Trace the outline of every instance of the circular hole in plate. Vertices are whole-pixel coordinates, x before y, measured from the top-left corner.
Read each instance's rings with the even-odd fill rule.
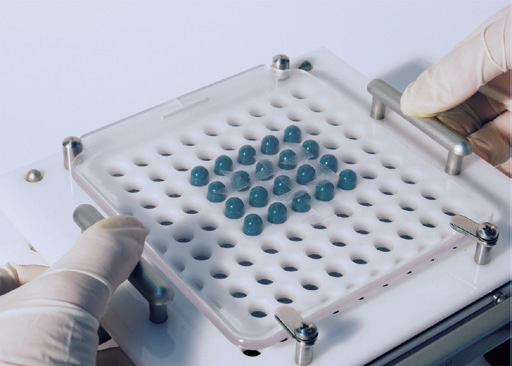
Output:
[[[248,109],[248,113],[253,117],[258,117],[256,118],[262,117],[266,114],[264,109],[261,107],[257,106],[253,106]]]
[[[361,137],[361,133],[358,131],[354,130],[350,130],[346,129],[348,130],[344,131],[344,135],[347,139],[354,140],[359,140]]]
[[[244,123],[242,119],[240,117],[236,116],[229,116],[228,118],[227,116],[226,122],[229,126],[234,127],[239,127],[243,125]]]
[[[318,284],[311,282],[313,281],[306,280],[301,283],[301,284],[304,289],[310,291],[316,291],[320,288]]]
[[[140,201],[140,206],[144,208],[149,210],[151,209],[155,209],[158,205],[158,203],[154,201],[148,199],[144,199]]]
[[[325,110],[327,107],[325,102],[316,100],[318,101],[311,101],[308,103],[308,107],[312,112],[316,112],[317,113],[325,111]]]
[[[375,142],[370,142],[372,143],[365,143],[362,148],[364,152],[371,155],[378,154],[380,150],[380,144],[379,144]]]
[[[301,122],[304,118],[302,114],[296,111],[291,111],[287,113],[287,118],[292,121],[295,122]]]
[[[327,267],[326,269],[326,273],[331,277],[335,278],[339,278],[343,277],[343,274],[341,270],[337,268],[333,267]]]
[[[425,191],[425,190],[421,192],[422,197],[426,199],[427,200],[433,201],[438,199],[438,194],[431,191]]]
[[[397,157],[393,157],[390,156],[382,158],[381,163],[384,168],[389,169],[397,169],[400,165],[400,159]]]
[[[291,91],[292,98],[293,97],[297,99],[304,99],[308,97],[308,93],[303,89],[296,88]]]
[[[205,126],[203,129],[204,134],[207,136],[213,137],[218,136],[221,132],[220,128],[217,127],[219,126],[208,125],[210,126]]]
[[[433,219],[428,217],[421,217],[420,220],[421,225],[427,228],[434,228],[438,226],[437,222]]]
[[[221,141],[220,144],[219,144],[222,149],[226,151],[233,151],[237,148],[237,144],[235,141],[228,139]]]
[[[174,169],[180,172],[185,172],[189,170],[189,165],[182,161],[175,161],[173,165]]]
[[[200,206],[197,204],[196,204],[189,202],[182,206],[182,210],[187,214],[192,215],[196,214],[200,212]]]
[[[382,194],[390,196],[391,195],[395,195],[398,191],[399,190],[395,187],[390,185],[381,185],[379,188],[379,190]]]
[[[111,168],[109,171],[109,175],[111,175],[113,177],[123,177],[126,173],[122,170],[119,168]]]
[[[335,150],[339,148],[340,146],[338,142],[332,139],[329,139],[325,141],[324,140],[323,145],[324,147],[329,150]]]
[[[288,239],[291,241],[295,242],[299,242],[303,240],[304,235],[296,231],[291,231],[286,234]]]
[[[166,175],[162,173],[155,172],[149,174],[149,179],[154,182],[161,182],[165,181],[167,177]]]
[[[268,254],[275,254],[279,253],[279,249],[278,246],[273,243],[264,243],[261,248],[262,248],[263,251]]]
[[[272,284],[275,281],[272,279],[268,277],[270,276],[265,275],[261,275],[257,277],[256,280],[259,284],[267,286]]]
[[[365,225],[359,224],[358,224],[354,226],[354,231],[359,234],[362,235],[367,235],[371,233],[371,231],[369,227]]]
[[[137,193],[141,191],[141,188],[134,184],[130,183],[126,185],[125,184],[124,188],[126,192],[131,193]]]
[[[402,239],[407,240],[413,240],[415,236],[415,234],[410,231],[409,231],[405,229],[399,229],[397,232],[398,236]]]
[[[342,206],[338,206],[334,209],[334,213],[337,217],[344,218],[348,218],[352,216],[353,215],[353,211],[350,208]]]
[[[182,195],[182,190],[175,187],[170,187],[165,190],[165,194],[170,198],[180,198]]]
[[[376,179],[378,175],[377,174],[376,172],[368,169],[363,169],[360,174],[363,179],[371,180]]]
[[[173,225],[174,221],[170,217],[164,216],[158,216],[156,220],[157,220],[158,224],[159,224],[162,226],[169,226]]]
[[[325,121],[330,125],[335,126],[339,126],[343,124],[343,120],[340,116],[336,115],[329,115],[325,117]]]
[[[442,208],[442,211],[445,215],[450,216],[455,216],[457,214],[455,208],[446,206]]]
[[[402,210],[410,212],[414,211],[417,209],[417,205],[413,202],[409,201],[401,201],[399,204]]]
[[[278,302],[282,304],[289,305],[289,304],[293,303],[293,299],[289,296],[281,294],[277,294],[275,297]]]
[[[218,228],[218,224],[209,219],[207,220],[203,219],[200,223],[200,226],[202,230],[210,232],[210,231],[214,231]]]
[[[284,262],[282,262],[281,265],[282,269],[288,272],[294,272],[298,271],[300,267],[296,264],[286,261]]]
[[[251,357],[256,357],[260,355],[262,353],[256,350],[250,350],[242,349],[242,353],[246,356]]]
[[[261,134],[253,130],[248,130],[243,133],[243,137],[247,140],[250,141],[256,141],[262,138]]]
[[[204,245],[199,245],[192,248],[190,253],[192,257],[193,258],[198,261],[205,261],[211,258],[212,254],[211,250],[208,246]]]
[[[395,216],[390,212],[386,211],[379,211],[376,216],[379,221],[385,223],[391,223],[395,220]]]
[[[241,266],[245,267],[249,267],[253,265],[254,264],[252,260],[245,258],[242,257],[237,259],[237,263]]]
[[[368,263],[368,262],[363,256],[357,255],[352,255],[351,258],[352,262],[359,265],[363,265]]]
[[[368,196],[361,196],[356,199],[356,200],[359,205],[366,207],[370,207],[374,205],[374,199]]]
[[[392,250],[392,246],[390,244],[378,241],[374,243],[374,247],[379,251],[385,253],[389,252]]]
[[[175,231],[173,236],[175,240],[176,241],[180,243],[188,243],[192,241],[194,237],[193,232],[194,231],[190,231],[187,229],[182,228],[180,229]]]
[[[320,135],[322,132],[322,130],[317,126],[308,126],[304,129],[307,134],[314,136]]]
[[[230,290],[230,294],[232,297],[240,299],[243,298],[247,297],[247,293],[246,290],[236,288]]]
[[[313,229],[319,230],[323,230],[327,229],[327,228],[326,224],[318,223],[314,224],[312,224]]]
[[[265,122],[265,127],[269,130],[273,132],[275,132],[279,131],[284,128],[284,127],[286,124],[284,122],[280,121],[279,122],[275,120],[269,120]]]
[[[283,108],[287,106],[288,105],[287,100],[283,97],[278,96],[274,96],[269,99],[270,104],[275,108]]]
[[[161,156],[168,157],[173,155],[174,153],[174,151],[170,148],[166,146],[160,146],[156,148],[156,152]]]
[[[235,247],[237,243],[236,239],[231,237],[225,236],[220,238],[219,238],[217,242],[220,247],[226,249],[230,249]]]
[[[142,156],[138,156],[133,159],[133,164],[139,167],[145,167],[149,165],[151,161],[149,160],[151,159]]]
[[[216,267],[210,271],[210,275],[215,279],[226,279],[228,276],[229,278],[229,271],[225,268]]]
[[[358,163],[358,159],[355,156],[346,154],[341,157],[341,161],[346,164],[353,165],[351,164],[356,164]]]
[[[263,318],[267,316],[267,313],[265,311],[257,309],[252,309],[254,310],[250,310],[251,317],[252,316],[256,318]]]
[[[210,161],[214,159],[215,157],[215,156],[212,152],[208,151],[204,151],[198,150],[196,153],[197,158],[201,160],[202,161]]]
[[[306,250],[306,255],[310,258],[315,260],[322,259],[324,256],[324,254],[320,251],[317,249],[311,249],[311,248]]]
[[[402,175],[401,178],[404,183],[411,185],[417,184],[419,180],[419,177],[416,175],[412,173],[409,173]]]
[[[197,145],[199,140],[198,139],[197,137],[188,135],[185,135],[180,138],[181,143],[185,146],[191,147]]]
[[[330,239],[332,245],[338,247],[345,247],[347,244],[346,240],[342,239],[338,237],[334,237]]]

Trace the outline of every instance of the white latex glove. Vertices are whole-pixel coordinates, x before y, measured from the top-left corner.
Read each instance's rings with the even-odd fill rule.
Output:
[[[0,296],[0,364],[15,365],[95,365],[98,342],[97,333],[99,322],[105,311],[108,300],[117,287],[129,276],[142,254],[146,231],[138,220],[130,216],[116,216],[97,223],[84,232],[71,249],[50,268],[8,265],[0,270],[0,286],[7,294]],[[17,289],[9,290],[19,285],[23,285]]]
[[[510,177],[511,108],[510,73],[511,64],[510,45],[510,18],[511,6],[507,6],[484,23],[436,64],[422,73],[417,80],[409,85],[401,98],[401,107],[404,114],[419,117],[430,117],[435,116],[471,141],[474,152],[493,165],[498,167]]]

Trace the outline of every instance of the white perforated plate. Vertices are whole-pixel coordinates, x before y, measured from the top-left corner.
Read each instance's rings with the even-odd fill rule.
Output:
[[[455,246],[455,234],[449,227],[449,217],[455,214],[463,214],[477,221],[485,221],[491,217],[490,210],[413,152],[402,145],[367,116],[368,111],[351,98],[349,86],[342,91],[327,85],[302,70],[279,72],[270,67],[261,66],[82,137],[85,150],[73,161],[73,177],[95,201],[110,214],[121,213],[135,215],[145,224],[148,232],[147,242],[156,255],[153,261],[232,342],[247,349],[260,349],[279,341],[283,334],[273,315],[276,308],[284,304],[292,306],[305,317],[315,321],[328,315]],[[244,216],[255,213],[263,219],[263,232],[255,237],[243,233],[243,219],[227,219],[224,214],[224,202],[214,203],[207,200],[207,186],[198,187],[190,184],[191,169],[203,165],[209,172],[209,182],[222,181],[226,184],[228,197],[240,197],[246,206]],[[287,221],[281,225],[267,222],[267,205],[260,209],[249,204],[249,191],[238,192],[230,186],[229,176],[218,176],[214,171],[215,159],[222,154],[232,158],[235,171],[242,169],[249,173],[251,187],[261,185],[269,191],[269,203],[282,202],[287,208]],[[295,182],[296,169],[280,170],[277,166],[278,155],[266,156],[260,152],[261,139],[272,134],[280,140],[280,150],[289,148],[297,152],[297,166],[307,162],[315,168],[317,176],[310,184],[302,186]],[[259,181],[254,171],[256,163],[246,166],[237,163],[238,149],[251,144],[257,152],[256,162],[267,159],[274,163],[274,178],[284,173],[292,179],[291,193],[279,196],[272,193],[273,180]],[[321,168],[317,159],[310,160],[299,144],[283,142],[284,129],[292,124],[302,131],[302,141],[312,139],[320,145],[320,156],[331,154],[338,159],[338,171],[334,173]],[[346,168],[355,171],[358,179],[356,189],[348,191],[336,188],[333,200],[322,202],[314,198],[316,182],[326,179],[337,185],[337,174]],[[311,210],[305,213],[293,212],[290,199],[297,190],[306,190],[312,195]]]

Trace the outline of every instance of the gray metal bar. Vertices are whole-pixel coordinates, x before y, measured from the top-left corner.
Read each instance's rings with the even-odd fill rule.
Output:
[[[167,310],[167,306],[172,300],[174,296],[174,292],[165,281],[158,273],[148,262],[141,258],[127,280],[134,286],[149,303],[149,317],[152,322],[158,324],[166,322],[168,318]],[[88,204],[84,204],[77,207],[73,213],[73,219],[79,228],[83,231],[104,218],[102,214],[94,207]]]
[[[448,150],[447,162],[445,168],[446,173],[452,175],[457,175],[461,172],[463,157],[472,153],[472,146],[468,139],[462,136],[458,133],[435,118],[422,118],[407,116],[402,113],[400,106],[401,92],[383,80],[379,79],[374,79],[367,86],[368,91],[373,97],[372,106],[370,116],[375,119],[383,119],[385,115],[385,105],[390,108],[430,137],[435,141]]]

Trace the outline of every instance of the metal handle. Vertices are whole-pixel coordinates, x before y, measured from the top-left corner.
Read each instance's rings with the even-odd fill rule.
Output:
[[[477,245],[474,259],[477,264],[482,265],[488,264],[491,259],[491,252],[493,247],[497,244],[499,236],[499,231],[497,226],[491,223],[486,222],[479,224],[464,216],[460,215],[455,215],[450,219],[450,224],[453,229],[476,241]]]
[[[149,318],[151,322],[158,324],[166,322],[168,318],[167,310],[167,306],[172,300],[174,296],[174,292],[150,264],[145,260],[142,257],[128,278],[128,280],[141,294],[149,303]],[[73,219],[82,232],[97,222],[104,218],[100,212],[94,207],[88,204],[84,204],[77,207],[73,213]]]
[[[296,310],[288,306],[281,306],[275,310],[275,318],[288,332],[297,342],[295,356],[295,362],[299,365],[309,365],[313,359],[313,347],[318,337],[318,331],[316,325],[305,321]]]
[[[441,145],[448,150],[448,156],[445,171],[447,174],[454,175],[460,174],[462,167],[463,157],[472,153],[472,146],[468,139],[462,136],[458,133],[435,118],[422,118],[407,116],[402,113],[400,105],[400,100],[402,95],[399,91],[383,80],[379,79],[374,79],[368,84],[367,89],[373,97],[372,105],[370,115],[373,119],[379,120],[384,118],[385,114],[386,106],[390,108]]]

